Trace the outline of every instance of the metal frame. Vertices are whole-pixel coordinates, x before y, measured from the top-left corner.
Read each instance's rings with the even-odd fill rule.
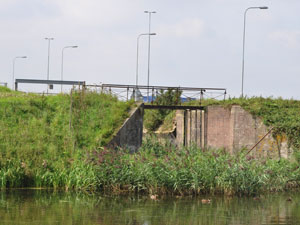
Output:
[[[200,99],[200,102],[206,95],[208,99],[209,98],[216,98],[224,96],[224,100],[225,99],[227,92],[226,88],[207,88],[185,87],[181,87],[159,86],[149,86],[149,87],[145,85],[134,85],[112,84],[101,84],[99,85],[86,85],[86,87],[93,88],[100,88],[101,93],[102,92],[107,92],[115,95],[120,99],[127,100],[125,101],[129,100],[129,95],[132,94],[134,95],[136,90],[148,92],[150,90],[152,99],[162,90],[167,90],[171,89],[175,90],[182,91],[182,96],[187,98],[196,99]],[[216,94],[216,97],[209,97],[208,93],[212,94]],[[146,96],[148,95],[144,95],[144,97]]]
[[[85,83],[85,81],[71,81],[53,80],[46,80],[28,79],[16,79],[15,82],[15,90],[18,90],[18,84],[21,83],[39,84],[44,84],[51,85],[55,84],[68,85],[73,85],[86,86]]]
[[[0,86],[2,86],[7,87],[8,83],[6,82],[0,82]]]

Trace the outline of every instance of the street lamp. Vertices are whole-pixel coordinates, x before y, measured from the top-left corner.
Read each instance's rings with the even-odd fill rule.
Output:
[[[148,48],[148,69],[147,84],[147,103],[149,100],[149,85],[150,69],[150,39],[151,41],[150,37],[151,35],[149,35]],[[144,11],[145,14],[146,12],[149,16],[149,29],[148,33],[150,34],[151,32],[151,16],[153,13],[157,13],[154,11]]]
[[[138,34],[137,41],[137,52],[136,67],[136,93],[135,93],[137,96],[138,86],[138,70],[139,54],[139,40],[141,36],[150,35],[148,36],[152,35],[156,35],[156,33],[143,33],[139,35]],[[136,99],[136,96],[135,97]]]
[[[65,46],[62,50],[62,55],[61,70],[61,81],[63,81],[63,64],[64,60],[63,62],[64,58],[64,50],[67,48],[78,48],[78,46]],[[61,83],[61,91],[62,93],[62,88],[63,86]]]
[[[47,72],[47,80],[49,80],[49,71],[50,57],[50,44],[51,40],[54,40],[54,38],[46,38],[44,39],[48,41],[48,57]],[[47,86],[47,92],[48,94],[49,83]]]
[[[138,34],[137,41],[137,54],[136,69],[136,86],[138,86],[138,70],[139,54],[139,40],[141,36],[150,35],[148,36],[152,35],[156,35],[156,33],[143,33],[139,35]]]
[[[18,56],[14,58],[13,61],[13,65],[12,80],[12,90],[14,90],[15,89],[14,84],[14,78],[15,64],[16,59],[21,58],[27,58],[27,56]]]
[[[242,91],[241,89],[242,93],[242,99],[244,95],[244,68],[245,52],[245,41],[246,25],[246,17],[248,10],[255,9],[268,9],[268,7],[266,6],[263,6],[259,7],[250,7],[245,10],[244,15],[244,21],[243,38],[243,51],[242,68]]]

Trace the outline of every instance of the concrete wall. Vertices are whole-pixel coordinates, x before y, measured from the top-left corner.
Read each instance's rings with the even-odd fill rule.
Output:
[[[244,148],[249,150],[267,134],[270,128],[265,126],[260,118],[256,118],[239,106],[235,105],[229,108],[225,108],[221,106],[207,106],[206,111],[200,110],[178,110],[176,114],[176,144],[188,146],[195,144],[203,149],[209,150],[211,148],[224,148],[233,154]],[[128,148],[132,152],[136,152],[142,143],[143,131],[143,118],[144,112],[143,105],[139,105],[136,109],[132,111],[131,115],[124,123],[108,145],[108,147],[117,147]],[[278,157],[290,158],[292,151],[288,146],[287,138],[284,136],[273,137],[272,132],[255,147],[251,153],[259,156]]]
[[[177,111],[176,120],[179,129],[176,130],[176,134],[177,144],[189,146],[192,143],[196,144],[200,147],[205,149],[216,148],[225,148],[231,153],[235,153],[243,148],[250,149],[264,137],[271,128],[265,126],[260,118],[256,118],[236,104],[228,109],[221,106],[208,106],[204,116],[204,112],[181,111]],[[287,140],[285,136],[281,136],[273,137],[272,132],[255,147],[251,153],[252,154],[271,157],[283,157],[287,158],[291,156],[292,150],[288,146]]]
[[[206,124],[205,128],[206,138],[206,143],[205,147],[208,148],[210,147],[215,148],[225,148],[229,150],[232,150],[233,135],[233,131],[232,127],[233,125],[231,119],[231,112],[228,110],[222,107],[216,106],[208,106],[206,112],[206,118],[205,122]]]
[[[136,152],[141,145],[142,144],[143,130],[143,120],[144,110],[142,105],[140,105],[132,111],[129,118],[126,119],[126,120],[116,134],[112,139],[107,146],[107,147],[111,148],[120,147],[129,149],[132,152]]]

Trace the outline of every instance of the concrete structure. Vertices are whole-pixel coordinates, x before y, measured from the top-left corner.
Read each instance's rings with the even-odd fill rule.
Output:
[[[176,127],[175,133],[172,130],[172,135],[163,134],[167,139],[175,136],[175,144],[180,145],[188,146],[195,145],[206,151],[210,149],[225,149],[233,154],[243,149],[250,150],[256,144],[269,132],[271,128],[265,126],[262,120],[253,116],[238,105],[234,105],[228,108],[220,106],[209,106],[204,109],[185,109],[177,110],[175,119]],[[142,143],[143,131],[143,118],[145,105],[141,104],[132,112],[130,117],[125,122],[114,136],[107,147],[117,147],[128,148],[132,152],[136,152]],[[288,145],[286,136],[275,136],[270,132],[253,150],[251,153],[257,156],[278,157],[290,158],[292,151]]]
[[[227,150],[231,153],[235,153],[243,148],[248,149],[249,150],[265,136],[271,128],[265,126],[260,118],[253,117],[250,113],[246,111],[237,105],[227,108],[220,106],[208,106],[205,111],[201,110],[182,111],[177,111],[176,116],[176,122],[177,126],[176,131],[176,141],[178,145],[183,145],[188,146],[192,144],[195,144],[203,149],[208,150],[211,148],[223,148]],[[274,136],[271,132],[255,147],[251,153],[257,155],[273,157],[283,157],[287,158],[291,156],[292,150],[288,147],[287,138],[283,136],[272,137]]]
[[[130,152],[136,152],[141,145],[142,144],[143,128],[143,120],[144,110],[142,106],[143,105],[140,105],[132,111],[129,118],[127,118],[121,127],[111,140],[108,145],[109,148],[114,148],[118,147],[125,148],[130,150]]]

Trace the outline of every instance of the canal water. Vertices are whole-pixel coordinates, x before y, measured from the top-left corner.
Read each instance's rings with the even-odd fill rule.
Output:
[[[53,192],[42,190],[11,190],[9,191],[0,191],[0,224],[36,224],[40,225],[49,224],[82,224],[87,225],[92,224],[115,225],[123,224],[130,225],[217,225],[265,224],[300,224],[300,194],[275,194],[253,199],[244,197],[223,197],[211,196],[175,198],[160,198],[153,200],[148,196],[128,196],[118,197],[106,196],[95,194],[79,194],[60,192]],[[207,199],[211,199],[210,203],[203,203],[201,199]]]

